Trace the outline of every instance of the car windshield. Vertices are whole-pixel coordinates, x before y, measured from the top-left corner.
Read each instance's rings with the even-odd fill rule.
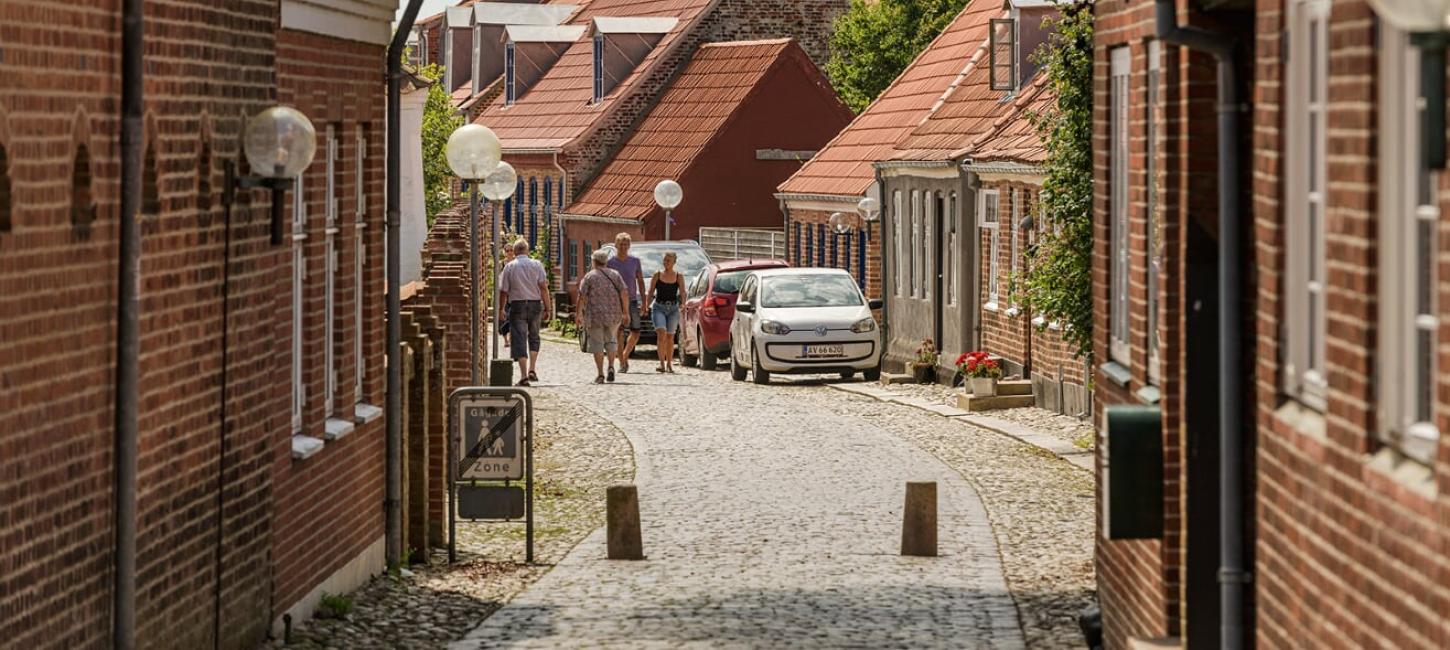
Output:
[[[644,245],[636,245],[631,249],[630,254],[638,257],[641,261],[642,270],[645,277],[649,278],[663,269],[663,258],[666,252],[675,252],[677,256],[676,270],[687,278],[693,278],[712,262],[702,248],[692,246]]]
[[[750,271],[746,270],[740,271],[721,272],[715,278],[713,292],[719,294],[737,294]]]
[[[844,275],[811,274],[768,277],[763,280],[761,306],[768,308],[799,308],[859,306],[863,304],[862,296],[853,279]]]

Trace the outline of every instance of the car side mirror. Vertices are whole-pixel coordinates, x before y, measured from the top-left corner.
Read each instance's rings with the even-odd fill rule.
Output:
[[[871,310],[878,310],[882,309],[884,305],[884,301],[880,299],[872,299],[868,301],[868,305]]]
[[[736,311],[744,313],[753,313],[755,309],[754,305],[747,301],[740,301],[735,304]]]

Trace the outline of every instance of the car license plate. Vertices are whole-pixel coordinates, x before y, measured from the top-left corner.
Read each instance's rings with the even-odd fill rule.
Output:
[[[844,346],[839,344],[832,345],[803,345],[802,356],[806,358],[821,358],[840,357],[844,355]]]

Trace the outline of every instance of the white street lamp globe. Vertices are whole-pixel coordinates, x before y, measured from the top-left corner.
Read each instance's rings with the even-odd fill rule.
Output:
[[[682,203],[683,197],[683,191],[680,185],[676,182],[672,180],[663,180],[657,184],[654,190],[654,197],[657,204],[662,208],[667,210],[671,210],[677,207]]]
[[[248,121],[245,128],[243,146],[245,156],[254,175],[269,178],[289,178],[297,175],[310,165],[316,153],[316,132],[310,120],[302,113],[294,108],[283,106],[274,106],[259,113]]]
[[[457,129],[451,134],[446,146],[446,159],[451,170],[460,178],[467,180],[479,180],[487,178],[500,162],[502,153],[500,141],[494,132],[486,127],[478,124],[468,124]]]
[[[500,161],[496,166],[493,172],[486,177],[480,184],[480,189],[487,200],[494,201],[502,201],[511,198],[516,191],[518,178],[515,170],[509,163]]]
[[[857,211],[867,223],[871,223],[878,220],[880,213],[880,204],[878,200],[872,197],[868,197],[861,199],[857,206]]]
[[[840,212],[836,212],[831,215],[829,219],[829,223],[832,229],[838,234],[846,234],[852,230],[852,226],[845,214]]]
[[[1438,32],[1450,30],[1450,0],[1368,0],[1378,15],[1397,28],[1410,32]]]

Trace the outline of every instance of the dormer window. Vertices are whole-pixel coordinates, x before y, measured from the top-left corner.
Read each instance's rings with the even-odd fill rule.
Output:
[[[505,106],[511,106],[515,103],[517,96],[516,45],[512,42],[507,42],[505,52]]]
[[[482,90],[480,81],[482,77],[481,62],[481,57],[483,34],[483,25],[475,25],[472,30],[472,42],[470,59],[472,64],[471,75],[471,95],[476,95]]]
[[[594,95],[593,103],[598,103],[621,82],[628,77],[678,23],[678,19],[671,17],[595,17],[593,23],[594,45]]]
[[[1019,58],[1017,18],[1004,18],[990,20],[989,66],[990,88],[997,91],[1015,92],[1019,87]]]
[[[604,49],[605,43],[603,34],[595,34],[593,41],[593,96],[592,103],[597,104],[601,102],[604,95]]]

